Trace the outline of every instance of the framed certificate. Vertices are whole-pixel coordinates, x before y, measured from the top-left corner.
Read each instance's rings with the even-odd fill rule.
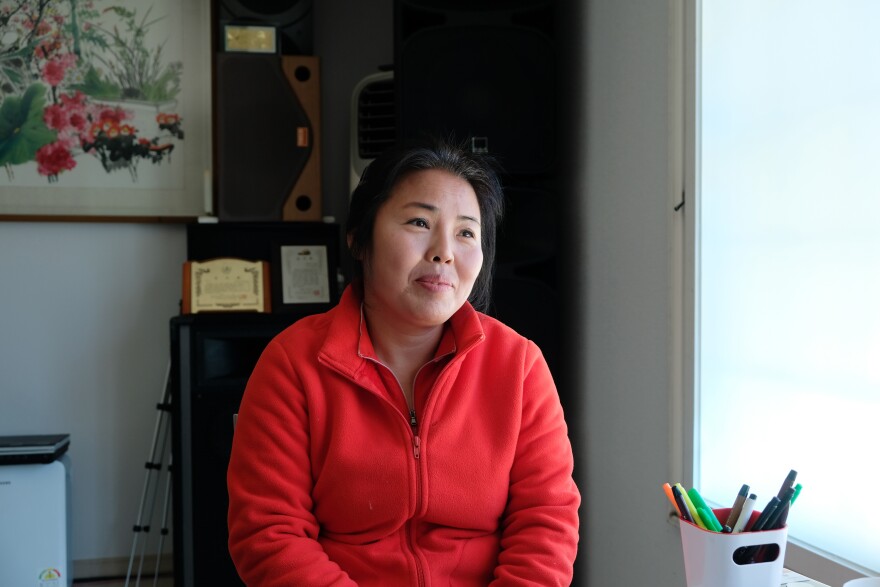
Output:
[[[262,261],[251,261],[234,258],[218,258],[204,261],[188,261],[184,263],[183,276],[183,293],[182,314],[190,314],[205,312],[271,312],[268,262]]]
[[[299,304],[322,304],[331,302],[327,247],[322,245],[309,246],[305,245],[282,245],[280,249],[281,301],[282,305]]]

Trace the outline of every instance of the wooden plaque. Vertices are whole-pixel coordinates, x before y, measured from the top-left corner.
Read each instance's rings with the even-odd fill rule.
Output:
[[[269,264],[265,261],[252,261],[234,258],[217,258],[204,261],[186,261],[183,267],[183,293],[182,314],[191,314],[206,312],[262,312],[267,313],[271,311],[269,276]]]

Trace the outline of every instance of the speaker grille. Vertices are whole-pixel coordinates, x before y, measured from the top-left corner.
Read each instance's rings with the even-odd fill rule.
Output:
[[[394,83],[392,78],[375,80],[365,85],[357,97],[358,102],[357,115],[357,134],[358,156],[363,159],[374,159],[384,150],[392,145],[395,141]]]

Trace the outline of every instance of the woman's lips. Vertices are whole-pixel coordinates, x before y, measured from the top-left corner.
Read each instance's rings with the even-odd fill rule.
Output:
[[[452,285],[450,281],[440,276],[425,276],[419,278],[416,280],[419,284],[428,289],[434,291],[442,291],[448,289],[452,289]]]

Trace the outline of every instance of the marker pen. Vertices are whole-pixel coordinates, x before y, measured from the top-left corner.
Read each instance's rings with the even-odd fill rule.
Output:
[[[720,531],[722,526],[713,511],[704,500],[695,487],[688,490],[688,495],[696,508],[701,518],[706,525],[708,529],[713,530],[717,527],[716,531]]]
[[[684,501],[685,502],[694,522],[701,528],[708,531],[706,524],[702,521],[696,508],[686,491],[680,483],[676,483],[675,485],[679,490]]]
[[[681,511],[675,499],[673,494],[671,485],[667,482],[662,485],[662,487],[669,500],[677,512],[679,517],[683,517]]]
[[[791,499],[794,493],[794,487],[788,487],[783,493],[780,502],[778,506],[768,520],[765,526],[768,529],[777,529],[783,526],[787,517]]]
[[[727,526],[733,527],[737,520],[742,509],[744,503],[749,494],[750,485],[743,484],[738,494],[727,518],[725,524]]]
[[[681,492],[677,486],[673,486],[671,489],[674,500],[676,503],[680,512],[680,517],[690,523],[696,523],[687,506],[684,500]]]
[[[794,493],[790,502],[792,506],[796,500],[801,492],[802,486],[800,483],[797,483],[794,488]]]
[[[755,507],[757,495],[752,492],[745,501],[736,522],[733,527],[733,532],[736,533],[742,532],[748,522]]]
[[[777,493],[777,497],[782,501],[782,496],[786,489],[792,487],[794,483],[797,476],[797,471],[793,469],[788,473],[785,479],[780,488],[779,492]]]
[[[706,507],[698,506],[698,511],[702,519],[706,522],[708,529],[714,532],[722,532],[722,527],[713,511]]]
[[[780,504],[781,500],[777,496],[773,496],[765,507],[761,514],[752,526],[746,528],[746,531],[759,531],[765,529],[769,520],[773,515]]]

